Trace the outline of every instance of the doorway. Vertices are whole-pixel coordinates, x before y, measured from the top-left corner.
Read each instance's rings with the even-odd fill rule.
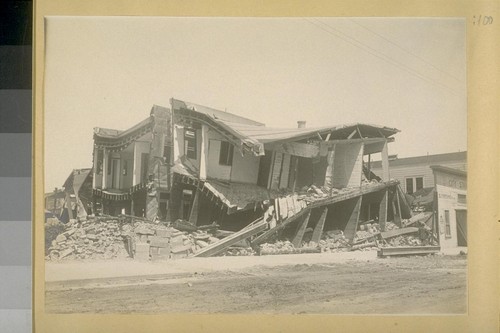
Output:
[[[120,175],[119,160],[117,159],[112,159],[112,184],[111,188],[116,189],[120,188],[119,187],[119,179]]]
[[[456,210],[456,214],[457,234],[457,245],[460,246],[467,246],[467,210]]]

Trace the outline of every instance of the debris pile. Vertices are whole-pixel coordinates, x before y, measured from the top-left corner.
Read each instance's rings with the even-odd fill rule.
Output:
[[[177,259],[187,257],[211,245],[232,234],[232,232],[217,229],[219,225],[215,224],[197,227],[187,221],[179,220],[168,224],[154,223],[140,218],[126,217],[113,217],[106,216],[75,219],[66,224],[58,224],[57,235],[52,235],[54,229],[52,225],[46,229],[46,233],[51,233],[52,240],[47,250],[46,260],[54,261],[75,259],[79,260],[90,259],[107,259],[131,257],[138,261]],[[218,255],[225,256],[255,255],[255,252],[246,241],[239,244],[235,244]]]
[[[311,246],[307,246],[300,248],[295,248],[291,242],[287,240],[288,241],[277,241],[274,243],[265,243],[261,245],[259,251],[260,255],[272,255],[287,254],[310,253],[319,253],[320,249],[317,245],[311,244]]]
[[[80,220],[72,219],[64,226],[64,231],[58,234],[52,241],[48,251],[47,260],[74,259],[109,259],[114,258],[120,255],[126,255],[124,251],[123,240],[117,218],[104,221],[100,219],[90,220],[84,218]]]

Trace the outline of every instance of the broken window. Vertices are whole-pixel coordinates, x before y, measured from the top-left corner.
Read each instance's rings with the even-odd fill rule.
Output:
[[[98,174],[102,174],[103,170],[103,156],[104,154],[102,149],[98,149],[97,151],[96,166],[96,173]]]
[[[219,159],[219,165],[231,166],[233,158],[234,146],[230,144],[230,143],[226,141],[222,141],[221,143]]]
[[[196,138],[196,130],[192,129],[186,128],[184,133],[185,149],[185,153],[188,158],[193,159],[197,159]]]
[[[445,210],[445,234],[446,238],[451,238],[451,230],[450,221],[449,210]]]

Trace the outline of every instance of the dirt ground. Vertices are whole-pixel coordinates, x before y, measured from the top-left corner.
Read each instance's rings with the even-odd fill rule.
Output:
[[[186,312],[205,313],[319,313],[342,314],[462,314],[467,312],[466,281],[466,256],[416,256],[413,257],[377,259],[366,261],[350,261],[343,263],[285,265],[275,267],[259,266],[236,270],[224,270],[187,274],[175,274],[65,282],[52,282],[46,284],[46,311],[54,313],[128,313],[132,312],[151,313],[167,312],[172,313]]]

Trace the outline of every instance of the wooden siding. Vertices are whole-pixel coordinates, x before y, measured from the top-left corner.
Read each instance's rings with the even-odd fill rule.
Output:
[[[209,140],[208,156],[207,171],[207,177],[212,178],[229,181],[231,176],[231,166],[219,165],[219,157],[220,153],[221,141],[217,140]]]
[[[258,178],[259,166],[260,158],[249,154],[242,156],[235,148],[233,156],[231,175],[231,181],[236,182],[252,184],[256,184]]]
[[[405,179],[411,177],[423,177],[423,188],[434,187],[434,178],[432,170],[429,164],[406,165],[404,166],[391,167],[389,162],[389,170],[390,178],[400,181],[401,186],[405,194],[407,192],[406,187],[406,183]],[[452,161],[448,162],[443,162],[438,165],[440,165],[458,169],[462,170],[466,170],[466,162]],[[374,172],[377,176],[381,176],[382,172],[382,168],[372,168],[372,172]]]
[[[335,188],[340,188],[352,186],[360,186],[361,182],[363,147],[362,142],[355,144],[337,144],[335,148],[333,163],[333,170],[332,183]]]

